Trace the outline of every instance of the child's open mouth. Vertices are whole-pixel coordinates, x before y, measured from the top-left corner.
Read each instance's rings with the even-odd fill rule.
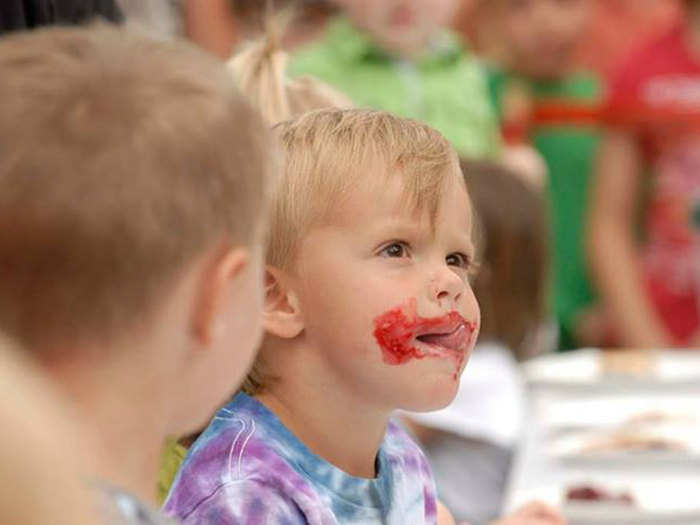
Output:
[[[421,342],[434,346],[454,351],[465,351],[470,341],[473,330],[468,330],[465,320],[461,320],[454,326],[447,326],[441,329],[431,330],[430,332],[416,335],[416,339]]]
[[[466,320],[456,310],[440,317],[425,318],[418,315],[416,309],[416,302],[413,298],[406,304],[386,312],[374,320],[374,335],[383,353],[384,361],[389,364],[403,364],[413,359],[422,359],[428,357],[446,358],[454,359],[460,367],[469,354],[478,330],[477,323]]]

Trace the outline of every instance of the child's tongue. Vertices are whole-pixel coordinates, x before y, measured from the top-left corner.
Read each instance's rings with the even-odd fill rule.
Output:
[[[451,333],[441,333],[443,334],[434,333],[424,334],[417,337],[418,340],[428,344],[439,346],[453,350],[462,350],[467,339],[468,335],[465,325],[461,324]]]

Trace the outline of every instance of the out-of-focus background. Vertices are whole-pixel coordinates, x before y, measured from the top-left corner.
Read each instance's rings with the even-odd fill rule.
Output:
[[[82,3],[82,10],[163,38],[187,38],[224,60],[270,31],[271,21],[288,20],[274,31],[288,55],[287,72],[290,77],[311,76],[329,83],[358,106],[372,106],[428,122],[442,132],[457,148],[482,227],[482,272],[473,282],[484,315],[482,335],[455,404],[440,413],[407,418],[433,463],[441,498],[458,518],[477,525],[534,498],[562,506],[571,523],[700,523],[700,170],[700,2],[691,0],[102,0]],[[0,28],[6,31],[37,28],[45,15],[60,23],[76,21],[81,12],[5,0],[0,5]]]

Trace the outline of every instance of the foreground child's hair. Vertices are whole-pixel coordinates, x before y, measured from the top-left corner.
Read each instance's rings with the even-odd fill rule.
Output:
[[[453,177],[461,181],[458,159],[449,142],[437,131],[425,124],[395,116],[388,112],[364,109],[323,109],[307,113],[294,120],[282,123],[275,128],[281,140],[284,163],[280,178],[273,194],[267,262],[271,266],[293,271],[300,242],[311,228],[329,220],[337,203],[349,191],[361,184],[379,184],[396,175],[403,180],[406,206],[417,212],[424,212],[431,219],[436,216],[446,182]],[[264,364],[257,362],[244,388],[248,393],[254,393],[264,386],[263,372]]]
[[[548,221],[544,200],[541,194],[521,177],[499,164],[486,161],[472,161],[462,160],[461,164],[477,216],[481,257],[480,269],[472,285],[481,309],[481,320],[480,339],[485,340],[494,340],[506,345],[521,359],[527,357],[528,338],[547,320],[548,306],[549,245]]]
[[[6,38],[0,44],[0,204],[0,327],[35,351],[66,343],[91,342],[118,336],[153,312],[178,274],[211,244],[252,244],[261,236],[270,141],[260,118],[241,98],[224,68],[214,59],[185,44],[156,42],[118,29],[101,27],[77,30],[57,29]]]

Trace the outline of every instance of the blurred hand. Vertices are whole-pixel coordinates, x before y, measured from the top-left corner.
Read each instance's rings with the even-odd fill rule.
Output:
[[[520,145],[510,145],[504,148],[501,158],[502,163],[537,191],[543,191],[547,183],[548,177],[548,168],[542,156],[533,147],[522,144]]]
[[[455,525],[455,521],[450,511],[439,501],[437,503],[437,525]]]
[[[580,309],[574,317],[572,326],[575,339],[578,344],[582,346],[599,347],[613,347],[618,346],[615,341],[613,321],[610,316],[601,305],[597,304],[589,307]]]
[[[532,502],[520,508],[514,513],[491,524],[492,525],[566,525],[566,521],[563,516],[558,510],[540,502]]]

